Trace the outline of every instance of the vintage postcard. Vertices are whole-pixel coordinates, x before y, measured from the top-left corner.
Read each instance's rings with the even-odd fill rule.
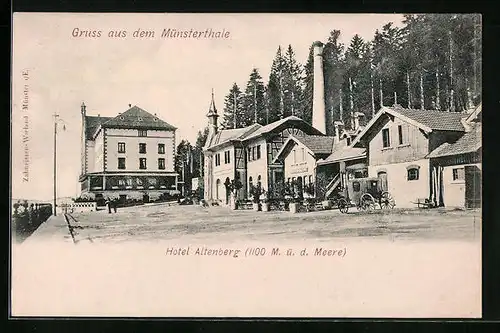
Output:
[[[13,13],[11,260],[11,317],[35,316],[158,317],[481,318],[481,190],[482,186],[481,15],[474,14],[162,14]]]

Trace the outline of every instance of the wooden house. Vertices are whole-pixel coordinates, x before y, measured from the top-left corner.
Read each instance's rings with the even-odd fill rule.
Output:
[[[466,132],[454,142],[446,142],[436,148],[426,157],[430,159],[431,171],[431,201],[438,206],[469,208],[476,208],[481,206],[481,194],[482,182],[481,171],[482,167],[481,160],[482,154],[481,149],[482,145],[481,134],[481,104],[465,119],[464,126],[465,124]]]
[[[306,135],[322,135],[322,133],[300,118],[292,116],[276,121],[267,125],[253,124],[244,128],[230,129],[218,129],[217,120],[218,116],[212,94],[212,100],[207,117],[209,118],[209,134],[204,149],[204,163],[205,168],[204,181],[204,199],[211,201],[217,201],[223,204],[228,204],[230,193],[227,185],[236,180],[242,183],[242,187],[238,192],[238,199],[244,200],[249,199],[251,186],[260,185],[263,190],[272,192],[272,185],[284,181],[284,163],[275,159],[283,145],[291,135],[298,137]]]
[[[430,110],[420,110],[406,109],[397,105],[393,107],[383,107],[370,121],[353,142],[351,146],[366,149],[368,173],[368,177],[378,177],[382,179],[382,188],[390,192],[396,203],[397,207],[415,207],[415,202],[431,196],[431,164],[428,156],[432,151],[445,143],[454,143],[466,132],[465,114],[456,112],[445,112]]]
[[[335,137],[322,135],[305,135],[299,136],[291,135],[283,145],[275,158],[274,163],[282,162],[284,166],[284,178],[286,183],[293,184],[297,184],[297,188],[302,192],[302,189],[311,184],[315,184],[316,180],[316,165],[318,160],[328,157],[331,153]],[[311,190],[315,189],[312,186]]]

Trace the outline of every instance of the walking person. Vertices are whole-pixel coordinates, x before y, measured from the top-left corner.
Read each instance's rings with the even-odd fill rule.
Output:
[[[110,197],[106,198],[105,204],[107,207],[109,215],[111,212],[111,203],[109,198]]]

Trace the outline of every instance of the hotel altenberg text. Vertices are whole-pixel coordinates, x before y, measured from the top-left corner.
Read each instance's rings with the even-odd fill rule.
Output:
[[[243,257],[276,256],[285,256],[290,257],[298,255],[302,257],[309,256],[310,251],[305,248],[299,251],[291,249],[284,250],[277,247],[270,248],[260,247],[249,247],[243,250],[242,249],[228,248],[215,248],[199,247],[193,248],[189,247],[171,247],[166,249],[165,254],[169,256],[188,256],[192,255],[197,256],[223,256],[237,258]],[[316,247],[311,253],[315,256],[330,257],[345,257],[347,250],[346,248],[332,249],[320,248]]]

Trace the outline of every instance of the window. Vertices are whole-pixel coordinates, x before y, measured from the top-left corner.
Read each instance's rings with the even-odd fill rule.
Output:
[[[256,158],[256,147],[252,147],[252,160],[255,160]]]
[[[407,179],[408,181],[417,180],[419,179],[419,169],[415,167],[414,167],[407,169]]]
[[[215,157],[215,166],[219,166],[220,164],[220,154],[216,154]]]
[[[403,137],[403,130],[401,125],[398,125],[398,133],[399,141],[399,145],[403,145],[404,142]]]
[[[311,174],[309,177],[309,183],[313,183],[313,177]]]
[[[231,151],[225,151],[224,154],[224,160],[225,164],[229,164],[230,162],[230,155]]]
[[[296,162],[296,150],[294,149],[292,153],[293,153],[292,158],[292,163],[295,164]]]
[[[383,148],[391,147],[390,146],[390,140],[389,133],[389,129],[384,129],[382,130]]]
[[[146,162],[146,158],[140,158],[139,161],[139,168],[142,169],[146,169],[147,167]]]
[[[162,169],[161,170],[165,169],[165,159],[163,158],[159,158],[158,161],[158,169]]]
[[[125,179],[118,179],[118,186],[125,186]]]
[[[139,153],[144,154],[146,153],[146,144],[144,143],[139,143]]]
[[[124,169],[126,168],[125,159],[126,158],[118,158],[118,169]]]
[[[351,144],[351,139],[352,138],[348,137],[346,139],[346,144],[349,145]]]
[[[251,161],[251,150],[249,147],[247,150],[247,161]]]
[[[158,146],[158,154],[165,154],[165,144],[159,143]]]
[[[261,147],[259,144],[256,149],[257,151],[257,157],[255,158],[260,159],[261,157]]]
[[[138,130],[138,136],[141,137],[146,137],[147,135],[147,130]]]
[[[453,176],[453,181],[462,180],[466,179],[465,178],[465,169],[463,168],[455,168],[452,170]]]
[[[360,183],[356,181],[352,183],[353,185],[353,191],[355,192],[359,192],[360,190]]]
[[[132,178],[127,178],[126,180],[127,186],[132,186],[133,182]]]
[[[305,149],[303,148],[301,148],[301,161],[305,161]]]
[[[127,152],[125,150],[125,143],[123,142],[119,142],[118,145],[118,153],[123,153]]]

